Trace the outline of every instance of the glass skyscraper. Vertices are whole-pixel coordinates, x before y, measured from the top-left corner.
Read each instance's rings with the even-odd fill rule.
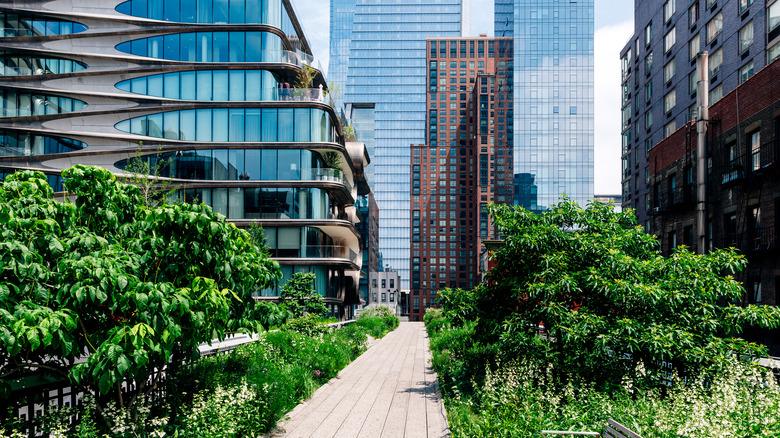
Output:
[[[594,0],[580,0],[576,2],[552,2],[545,0],[514,1],[513,27],[514,48],[514,170],[516,177],[516,193],[536,193],[535,205],[533,196],[517,196],[513,203],[527,208],[543,210],[559,201],[560,195],[564,194],[582,204],[593,198],[594,190],[594,55]],[[522,187],[528,183],[535,187]],[[498,15],[499,5],[497,0],[496,9]]]
[[[494,33],[496,37],[509,37],[513,36],[514,28],[514,0],[495,0],[494,9]]]
[[[426,143],[428,137],[426,131],[426,38],[459,37],[468,31],[469,25],[470,0],[400,0],[391,4],[378,0],[353,0],[354,8],[353,22],[349,31],[349,14],[341,13],[349,4],[349,0],[332,0],[331,14],[331,48],[345,47],[345,42],[339,40],[350,38],[346,83],[343,100],[348,109],[347,114],[358,112],[361,131],[371,124],[370,116],[373,115],[374,148],[372,156],[373,184],[382,220],[380,227],[380,248],[384,262],[400,273],[404,290],[409,288],[409,206],[410,198],[409,145]],[[344,62],[344,58],[339,51],[331,55],[329,74],[335,84],[340,80],[337,76],[343,67],[335,64]]]
[[[314,273],[314,287],[336,317],[351,318],[354,306],[360,303],[358,288],[362,264],[359,220],[354,207],[375,211],[370,201],[362,205],[359,198],[371,193],[361,174],[369,159],[361,147],[347,142],[337,115],[321,92],[327,85],[319,69],[306,87],[288,87],[300,81],[304,67],[316,63],[289,0],[128,0],[104,0],[92,2],[65,2],[43,6],[40,2],[11,5],[0,11],[5,30],[0,36],[0,104],[3,110],[0,114],[0,178],[20,168],[44,171],[56,192],[63,192],[61,170],[79,162],[98,165],[125,177],[135,155],[177,186],[180,199],[205,203],[237,226],[262,225],[271,256],[281,264],[282,279],[275,287],[259,291],[260,299],[275,300],[285,282],[296,273]]]

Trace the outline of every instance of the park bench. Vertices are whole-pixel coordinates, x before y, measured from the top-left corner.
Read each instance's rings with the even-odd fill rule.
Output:
[[[557,431],[544,430],[540,432],[544,435],[548,434],[553,435],[573,435],[590,436],[608,438],[642,438],[641,436],[634,432],[612,419],[609,420],[602,433],[594,432]]]

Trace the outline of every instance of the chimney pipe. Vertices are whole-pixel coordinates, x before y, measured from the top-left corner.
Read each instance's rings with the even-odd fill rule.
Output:
[[[708,247],[707,242],[707,222],[706,199],[707,166],[706,143],[709,114],[708,110],[709,104],[709,98],[708,94],[709,84],[708,57],[708,52],[704,51],[698,54],[697,61],[697,73],[698,77],[697,88],[697,119],[696,121],[697,133],[697,227],[698,239],[697,254],[705,254]]]

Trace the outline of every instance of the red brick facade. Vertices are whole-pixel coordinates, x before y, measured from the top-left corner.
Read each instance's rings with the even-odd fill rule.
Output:
[[[427,84],[428,144],[411,146],[411,287],[410,294],[411,320],[421,320],[426,308],[435,306],[437,291],[448,287],[472,288],[479,282],[479,259],[481,239],[495,235],[489,224],[480,225],[481,203],[512,201],[511,148],[508,141],[512,128],[512,38],[481,38],[433,39],[427,41],[429,79]]]

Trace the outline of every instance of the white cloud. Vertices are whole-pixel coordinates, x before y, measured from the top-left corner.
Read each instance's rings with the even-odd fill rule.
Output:
[[[620,122],[621,92],[620,63],[619,54],[633,33],[633,21],[627,21],[620,23],[600,28],[595,32],[594,51],[595,130],[595,194],[621,194],[620,176],[621,168],[621,145]]]

